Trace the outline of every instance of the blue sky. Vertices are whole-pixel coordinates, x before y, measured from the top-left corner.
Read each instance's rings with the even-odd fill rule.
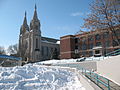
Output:
[[[40,18],[42,36],[59,39],[62,36],[70,34],[75,34],[80,28],[83,24],[84,23],[83,18],[85,18],[90,11],[89,10],[89,4],[94,0],[0,0],[0,46],[9,47],[7,46],[12,45],[18,43],[20,30],[20,26],[21,26],[23,22],[24,15],[25,9],[27,12],[27,21],[29,26],[30,22],[31,21],[33,16],[35,3],[36,3],[37,7],[37,12],[39,20]]]

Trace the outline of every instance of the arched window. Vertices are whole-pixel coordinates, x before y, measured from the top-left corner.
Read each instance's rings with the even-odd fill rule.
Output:
[[[36,49],[38,49],[38,39],[36,37]]]

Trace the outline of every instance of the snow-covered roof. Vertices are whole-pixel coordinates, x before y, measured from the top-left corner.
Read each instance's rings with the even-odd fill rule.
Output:
[[[60,41],[57,41],[56,44],[60,44]]]
[[[43,40],[41,41],[44,43],[54,44],[58,44],[60,43],[55,43]]]
[[[60,44],[60,41],[57,39],[50,38],[46,37],[42,37],[42,42],[46,43],[55,44]]]

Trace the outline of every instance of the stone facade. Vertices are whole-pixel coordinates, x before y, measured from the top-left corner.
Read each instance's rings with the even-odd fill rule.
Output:
[[[19,54],[21,58],[22,56],[23,61],[30,62],[35,62],[48,59],[52,59],[53,54],[52,54],[55,50],[58,56],[59,54],[59,44],[56,42],[59,42],[59,40],[50,38],[44,37],[41,36],[41,31],[40,29],[41,25],[39,20],[37,16],[37,10],[35,5],[34,15],[33,18],[30,23],[30,27],[28,26],[26,17],[26,13],[25,11],[25,15],[24,19],[23,24],[20,29],[19,42]],[[58,57],[57,55],[56,58]]]

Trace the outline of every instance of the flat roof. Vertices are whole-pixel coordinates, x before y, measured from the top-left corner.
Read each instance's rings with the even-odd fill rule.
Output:
[[[74,35],[67,35],[60,37],[61,38],[72,37],[74,37]]]

